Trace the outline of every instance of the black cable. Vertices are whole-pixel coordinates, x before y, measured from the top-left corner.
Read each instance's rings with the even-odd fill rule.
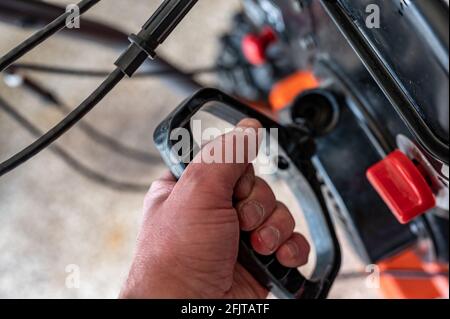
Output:
[[[100,77],[105,77],[111,73],[110,71],[102,70],[95,70],[71,68],[61,67],[57,67],[31,63],[17,63],[12,65],[7,69],[13,72],[23,70],[40,73],[73,76]],[[232,70],[237,67],[237,65],[228,67],[220,66],[202,67],[183,72],[185,74],[189,76],[195,76],[200,74],[213,73]],[[137,73],[132,78],[155,77],[173,74],[175,70],[166,70],[163,69],[157,70]]]
[[[123,78],[124,74],[120,69],[116,69],[109,76],[97,89],[63,120],[41,137],[23,150],[4,162],[0,164],[0,177],[16,168],[37,154],[50,145],[78,122],[100,102]]]
[[[70,12],[65,12],[46,26],[37,32],[17,46],[7,53],[7,54],[0,58],[0,72],[4,71],[6,68],[43,42],[58,32],[66,27],[66,20],[73,14]],[[80,15],[84,13],[90,9],[99,2],[102,0],[83,0],[77,4],[80,11]]]
[[[115,63],[117,67],[97,89],[63,120],[44,135],[23,150],[4,162],[0,164],[0,177],[16,168],[37,154],[50,145],[78,122],[90,111],[123,79],[125,75],[131,77],[149,57],[155,58],[155,51],[164,41],[199,0],[165,0],[157,10],[143,26],[140,32],[136,35],[130,35],[131,44]],[[36,34],[41,33],[41,36],[36,36],[33,41],[43,41],[51,35],[46,34],[44,31],[52,28],[48,26]],[[21,53],[20,50],[15,52],[16,56],[9,59],[14,62]],[[30,40],[28,40],[28,50],[32,45]],[[89,3],[89,1],[82,1],[82,3]],[[23,46],[27,47],[27,43]],[[24,49],[22,53],[26,53]]]
[[[127,158],[135,160],[144,163],[151,164],[155,164],[163,162],[160,155],[156,155],[130,147],[130,146],[123,144],[100,131],[95,128],[88,123],[81,120],[78,125],[81,130],[95,142],[102,145],[106,147],[112,151],[121,155]],[[70,112],[70,108],[62,104],[54,105],[61,114],[66,115]]]
[[[133,148],[124,144],[96,129],[95,127],[84,121],[80,121],[78,127],[89,137],[95,142],[104,146],[110,150],[129,159],[135,160],[147,164],[156,164],[161,162],[161,157],[150,153]],[[36,94],[46,102],[50,104],[63,115],[67,115],[71,110],[52,92],[28,77],[17,74],[16,76],[20,76],[22,80],[22,86],[26,89],[30,90],[32,93]]]
[[[63,149],[57,145],[52,145],[48,148],[69,166],[83,176],[97,183],[117,191],[142,193],[148,191],[148,186],[125,182],[117,181],[89,168],[80,162]],[[22,127],[34,136],[38,137],[42,135],[42,132],[18,112],[2,98],[0,96],[0,108],[18,123]]]

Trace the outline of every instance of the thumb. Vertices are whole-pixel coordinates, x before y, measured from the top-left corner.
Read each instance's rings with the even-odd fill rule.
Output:
[[[195,184],[199,191],[203,190],[210,194],[215,190],[219,191],[221,196],[227,196],[231,199],[235,187],[240,178],[246,171],[248,166],[257,156],[261,139],[260,135],[262,126],[260,122],[254,119],[243,119],[232,132],[221,136],[204,146],[201,151],[188,166],[181,178],[178,184]]]
[[[168,198],[176,184],[176,181],[173,175],[169,172],[165,172],[165,174],[160,178],[152,183],[150,188],[144,199],[144,211],[147,212],[152,208],[154,204],[159,204],[163,202]]]

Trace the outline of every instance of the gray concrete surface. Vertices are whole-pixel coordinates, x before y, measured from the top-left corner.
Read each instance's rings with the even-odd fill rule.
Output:
[[[144,194],[131,195],[108,190],[89,181],[73,172],[61,161],[46,150],[29,163],[0,180],[0,298],[115,298],[127,272],[141,215],[141,204]],[[182,100],[183,96],[176,96],[155,78],[122,82],[88,117],[87,121],[96,125],[104,132],[134,147],[155,152],[151,139],[153,130],[159,121]],[[198,6],[169,39],[160,52],[176,64],[185,68],[198,67],[212,64],[217,49],[216,36],[227,29],[231,15],[239,8],[239,0],[200,1]],[[124,159],[95,144],[76,128],[61,139],[58,143],[88,166],[121,180],[150,184],[164,169],[164,165],[145,165]],[[58,36],[47,42],[25,57],[23,61],[84,68],[111,68],[118,53],[99,46]],[[137,30],[160,1],[154,0],[136,0],[130,1],[108,0],[100,4],[87,15],[131,31]],[[42,129],[47,129],[60,120],[60,115],[25,91],[7,87],[1,82],[0,94]],[[68,105],[75,106],[99,83],[100,79],[83,79],[67,77],[32,75],[57,93]],[[5,159],[32,141],[31,137],[5,115],[0,112],[0,160]],[[364,280],[338,281],[332,293],[332,298],[377,298],[377,291],[365,289]],[[0,52],[4,53],[30,34],[31,30],[22,30],[0,23]],[[80,287],[72,290],[66,286],[68,265],[77,265],[80,270]],[[363,267],[350,251],[346,248],[344,271],[359,270]],[[59,3],[70,3],[70,1],[53,1]]]

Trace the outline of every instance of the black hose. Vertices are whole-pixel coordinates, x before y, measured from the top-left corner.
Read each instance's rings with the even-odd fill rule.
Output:
[[[148,164],[155,164],[161,162],[161,156],[137,149],[122,143],[116,139],[111,137],[99,130],[94,126],[84,121],[80,121],[78,125],[79,129],[85,133],[93,141],[107,148],[111,151],[126,158]],[[40,98],[52,106],[63,115],[67,116],[72,110],[62,102],[55,94],[38,82],[31,79],[28,76],[17,74],[11,76],[17,76],[21,78],[22,87]]]
[[[71,76],[94,77],[107,77],[112,71],[104,70],[99,70],[83,69],[60,67],[29,63],[17,63],[10,66],[7,70],[13,73],[17,71],[23,70],[32,72],[50,74]],[[148,77],[159,77],[169,75],[177,74],[180,72],[172,68],[166,68],[168,69],[160,68],[162,69],[157,69],[140,72],[136,74],[130,79]],[[188,71],[183,72],[184,75],[189,76],[194,76],[207,73],[214,73],[222,71],[231,70],[238,66],[225,67],[220,67],[216,66],[196,68]]]
[[[0,58],[0,72],[4,71],[6,68],[29,52],[43,42],[52,36],[66,27],[66,21],[72,13],[70,12],[66,12],[47,25],[7,53],[7,54]],[[102,0],[82,0],[78,5],[81,15],[87,11]]]
[[[148,189],[148,185],[143,185],[126,182],[117,181],[105,175],[87,167],[72,156],[66,151],[58,145],[51,145],[48,149],[56,155],[75,171],[83,176],[96,183],[117,191],[137,193],[145,193]],[[1,109],[12,118],[22,127],[35,137],[41,136],[42,132],[35,126],[25,118],[4,100],[0,96],[0,109]]]
[[[41,137],[23,150],[4,162],[0,164],[0,177],[21,165],[50,145],[61,136],[76,124],[102,100],[124,77],[124,73],[120,70],[116,69],[109,76],[97,89],[63,120]]]

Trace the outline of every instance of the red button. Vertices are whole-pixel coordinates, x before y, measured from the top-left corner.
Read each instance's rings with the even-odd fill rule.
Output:
[[[367,173],[368,179],[401,223],[405,224],[436,206],[436,200],[431,188],[428,184],[418,168],[414,164],[405,154],[398,150],[391,154],[382,161],[370,168]]]
[[[242,47],[243,53],[246,58],[251,64],[256,65],[263,65],[266,61],[266,51],[269,46],[276,41],[276,35],[274,31],[269,27],[265,27],[259,35],[253,34],[249,34],[244,37],[242,41]]]

